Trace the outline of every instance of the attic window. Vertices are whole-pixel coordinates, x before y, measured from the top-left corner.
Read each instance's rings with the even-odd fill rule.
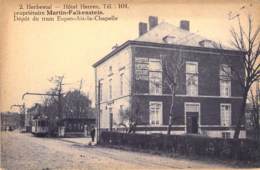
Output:
[[[109,72],[111,75],[112,71],[112,66],[109,66]]]
[[[213,42],[210,40],[205,39],[205,40],[200,41],[199,44],[201,47],[214,47],[214,42]]]
[[[168,44],[173,44],[176,37],[174,36],[168,35],[164,37],[163,36],[163,41]]]

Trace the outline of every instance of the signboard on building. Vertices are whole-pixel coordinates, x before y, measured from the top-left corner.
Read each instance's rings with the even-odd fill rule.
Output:
[[[135,65],[135,69],[138,70],[148,70],[148,63],[136,63]]]
[[[136,63],[148,63],[149,62],[148,58],[138,57],[136,57],[135,60]]]
[[[148,58],[138,57],[136,57],[135,60],[135,76],[136,80],[143,80],[148,81],[149,75],[149,62]]]

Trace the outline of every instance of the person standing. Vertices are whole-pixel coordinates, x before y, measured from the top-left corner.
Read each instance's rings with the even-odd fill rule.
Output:
[[[94,142],[95,136],[95,130],[94,126],[92,126],[90,134],[92,139],[92,142]]]

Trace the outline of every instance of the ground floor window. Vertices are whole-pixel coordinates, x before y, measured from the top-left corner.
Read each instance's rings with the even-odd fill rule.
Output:
[[[232,137],[231,136],[230,132],[222,132],[222,138],[228,139]]]
[[[220,114],[221,118],[221,125],[224,126],[230,126],[231,124],[231,104],[221,104],[220,106],[221,116]]]
[[[152,101],[154,102],[150,102],[149,104],[150,120],[150,124],[153,125],[161,125],[162,123],[162,106],[163,108],[162,102]]]

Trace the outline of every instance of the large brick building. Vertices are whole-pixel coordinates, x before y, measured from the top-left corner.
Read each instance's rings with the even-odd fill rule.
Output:
[[[174,114],[172,132],[174,134],[193,133],[215,137],[229,137],[233,135],[235,126],[242,101],[242,94],[240,86],[235,80],[231,79],[226,76],[231,70],[231,68],[242,68],[243,53],[235,50],[224,47],[220,48],[215,42],[194,33],[191,33],[189,29],[190,25],[189,21],[181,21],[179,28],[165,22],[158,23],[158,18],[150,16],[148,24],[144,23],[139,23],[139,37],[134,40],[129,40],[119,46],[93,65],[95,69],[96,93],[96,101],[100,109],[100,128],[105,129],[118,128],[123,119],[121,114],[123,110],[129,110],[131,117],[134,117],[137,125],[137,132],[142,132],[165,133],[168,125],[171,102],[171,91],[169,87],[165,82],[166,77],[162,68],[162,61],[165,56],[172,57],[181,56],[176,54],[181,53],[183,64],[178,74],[179,76],[174,106]],[[243,129],[239,137],[245,137],[245,132]]]

